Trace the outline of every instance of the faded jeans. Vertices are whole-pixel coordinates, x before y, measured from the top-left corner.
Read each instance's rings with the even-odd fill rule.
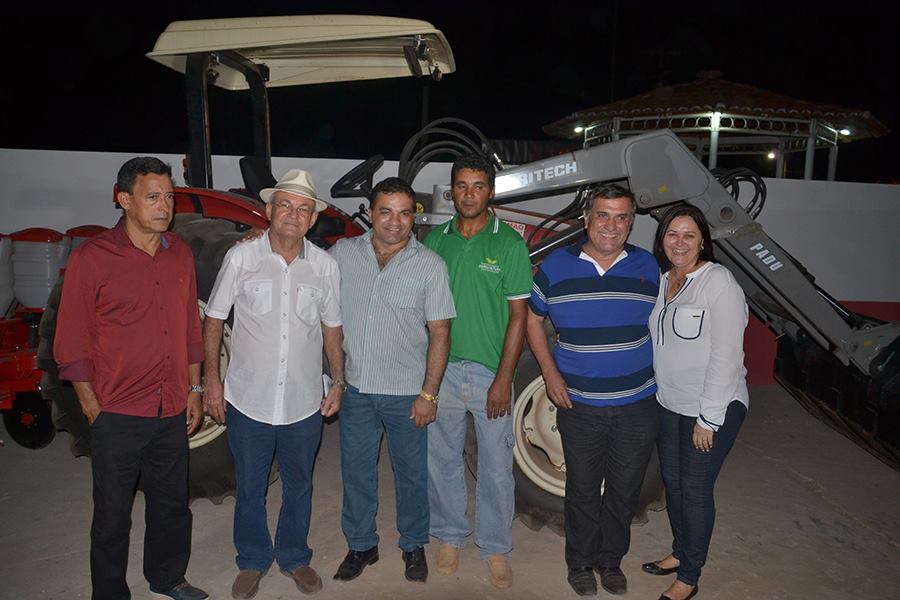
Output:
[[[488,390],[496,375],[486,367],[471,360],[448,363],[441,387],[437,419],[429,427],[428,447],[429,499],[431,510],[431,534],[445,544],[462,547],[472,531],[467,514],[468,498],[463,454],[467,430],[466,412],[473,415],[478,448],[477,479],[475,493],[475,543],[480,549],[481,559],[509,553],[512,549],[511,529],[514,513],[513,445],[512,418],[510,414],[494,419],[487,419],[485,407]]]

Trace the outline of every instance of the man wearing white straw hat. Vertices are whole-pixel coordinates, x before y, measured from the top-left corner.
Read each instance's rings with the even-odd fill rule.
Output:
[[[234,538],[239,572],[232,587],[233,598],[252,598],[273,561],[305,594],[321,590],[322,580],[310,564],[312,552],[307,543],[311,509],[312,469],[321,437],[322,418],[338,412],[344,387],[341,316],[339,298],[340,280],[336,261],[304,237],[327,205],[318,198],[309,172],[292,168],[273,187],[260,191],[271,227],[258,238],[232,247],[225,257],[209,299],[204,327],[205,355],[204,409],[219,423],[227,422],[229,443],[234,458],[237,487],[234,521]],[[283,497],[274,546],[267,525],[265,498],[272,457],[277,460],[283,484]],[[230,364],[223,387],[219,371],[219,351],[225,322],[233,306],[234,316]],[[323,344],[334,385],[323,395],[322,364]]]

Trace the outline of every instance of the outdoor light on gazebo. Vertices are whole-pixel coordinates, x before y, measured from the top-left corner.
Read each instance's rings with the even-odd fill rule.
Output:
[[[867,111],[800,100],[752,86],[723,80],[719,72],[701,72],[697,81],[658,88],[647,93],[577,112],[544,127],[546,133],[570,139],[580,139],[585,147],[665,128],[671,129],[711,169],[716,168],[719,155],[761,155],[775,161],[775,177],[784,177],[786,157],[793,154],[804,154],[804,179],[812,179],[816,150],[828,150],[827,179],[834,180],[836,172],[838,144],[885,135],[889,130]]]

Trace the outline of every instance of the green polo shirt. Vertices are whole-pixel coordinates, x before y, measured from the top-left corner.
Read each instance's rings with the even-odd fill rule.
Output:
[[[492,215],[485,227],[469,240],[457,231],[455,215],[450,222],[432,231],[425,240],[425,245],[443,258],[447,264],[451,288],[457,315],[451,326],[450,362],[468,360],[481,363],[495,372],[499,365],[509,318],[508,300],[529,299],[532,286],[532,267],[524,239],[514,230]]]

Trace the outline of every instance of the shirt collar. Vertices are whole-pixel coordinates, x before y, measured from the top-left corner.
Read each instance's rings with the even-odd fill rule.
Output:
[[[408,243],[396,256],[402,256],[410,252],[417,253],[419,248],[421,245],[412,231],[411,231]],[[370,253],[373,258],[375,257],[374,248],[372,244],[373,230],[370,229],[359,238],[365,240],[365,245],[367,248],[366,252]]]
[[[128,236],[125,227],[125,218],[123,215],[112,229],[109,239],[115,244],[120,246],[137,248]],[[173,233],[167,231],[160,234],[160,244],[159,249],[166,250],[170,248],[172,244],[172,239]]]
[[[583,250],[584,244],[588,242],[588,237],[584,234],[573,244],[566,247],[566,249],[572,256],[579,257]],[[623,252],[627,256],[634,248],[633,244],[626,243],[623,248]]]
[[[489,220],[483,228],[473,236],[473,238],[483,233],[488,231],[492,234],[497,234],[499,230],[499,226],[500,220],[496,218],[493,212],[489,210],[488,212],[489,216]],[[443,230],[443,234],[447,235],[453,232],[459,233],[458,229],[455,225],[458,214],[454,214],[452,218],[448,221]]]
[[[709,268],[710,265],[715,264],[711,261],[706,261],[703,265],[691,272],[686,275],[686,279],[691,279],[699,275]],[[671,270],[670,269],[662,274],[668,281]]]
[[[263,234],[258,239],[260,243],[259,248],[261,254],[277,254],[272,247],[269,234],[271,230],[266,229]],[[301,247],[297,259],[302,260],[306,258],[307,239],[303,237]]]

